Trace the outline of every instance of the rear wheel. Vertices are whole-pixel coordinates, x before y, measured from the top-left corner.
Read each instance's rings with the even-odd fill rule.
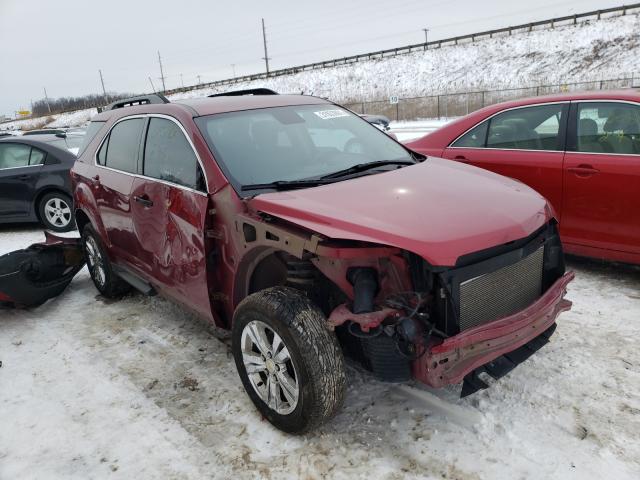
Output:
[[[346,386],[344,360],[334,333],[327,329],[325,316],[304,294],[294,289],[283,287],[274,287],[250,295],[238,307],[235,313],[232,331],[232,349],[237,368],[246,391],[262,415],[278,428],[286,432],[299,434],[313,429],[333,416],[342,404]]]
[[[52,192],[43,196],[38,206],[40,219],[45,228],[58,232],[65,232],[74,228],[74,221],[72,207],[72,202],[71,198],[64,194],[59,192]]]
[[[103,296],[109,298],[116,298],[121,296],[131,290],[131,286],[115,274],[111,264],[107,256],[106,251],[101,241],[91,225],[86,225],[83,231],[82,237],[86,261],[90,275],[96,287]]]

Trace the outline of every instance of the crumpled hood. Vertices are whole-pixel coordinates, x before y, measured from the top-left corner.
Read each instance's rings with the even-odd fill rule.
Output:
[[[447,160],[430,158],[419,164],[384,173],[371,175],[312,188],[257,195],[248,202],[250,208],[275,216],[330,238],[364,241],[398,247],[418,254],[434,266],[452,266],[460,256],[526,237],[542,226],[553,214],[544,197],[524,184],[478,168]]]

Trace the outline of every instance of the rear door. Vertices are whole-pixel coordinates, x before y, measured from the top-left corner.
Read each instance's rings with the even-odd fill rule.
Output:
[[[202,168],[194,149],[178,121],[170,117],[150,116],[146,128],[142,169],[142,176],[135,179],[131,195],[132,201],[131,207],[136,242],[135,251],[137,268],[149,278],[156,288],[207,317],[212,317],[207,277],[206,248],[206,225],[209,201]]]
[[[523,182],[547,198],[561,217],[562,209],[562,171],[566,128],[569,103],[553,103],[548,104],[520,107],[501,112],[480,123],[453,142],[443,153],[444,158],[471,164]]]
[[[89,180],[94,181],[96,203],[105,228],[112,253],[119,260],[129,263],[133,262],[132,248],[136,243],[131,212],[131,192],[134,180],[138,170],[138,159],[143,128],[145,121],[145,117],[127,117],[114,125],[95,156],[98,175]]]
[[[565,192],[563,220],[561,224],[561,231],[565,242],[590,247],[630,253],[640,253],[640,105],[632,103],[599,101],[601,102],[576,102],[572,106],[569,134],[568,150],[566,154],[564,173]]]
[[[34,197],[38,180],[46,155],[43,151],[25,144],[2,142],[0,146],[0,215],[7,218],[16,218],[27,217],[32,213]]]

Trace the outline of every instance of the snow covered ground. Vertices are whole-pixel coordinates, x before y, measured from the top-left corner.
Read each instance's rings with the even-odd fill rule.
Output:
[[[84,269],[61,296],[32,311],[2,311],[0,322],[0,479],[85,479],[89,478],[140,479],[264,478],[461,479],[640,479],[640,270],[600,265],[573,260],[568,265],[578,274],[567,295],[574,303],[573,311],[563,314],[550,344],[490,388],[466,399],[457,399],[457,389],[436,390],[379,383],[354,367],[349,367],[349,386],[345,408],[331,423],[304,437],[285,436],[261,419],[241,387],[227,342],[220,333],[163,299],[134,295],[117,302],[101,299]],[[1,226],[0,255],[44,238],[40,230],[32,226]]]
[[[573,83],[635,77],[636,85],[640,87],[640,57],[637,53],[640,46],[640,14],[636,13],[599,20],[591,20],[573,25],[505,35],[398,56],[250,82],[236,84],[231,87],[204,88],[170,96],[170,100],[204,96],[230,89],[266,87],[282,93],[302,93],[326,97],[338,102],[385,100],[391,95],[405,98],[438,94]],[[87,122],[96,112],[95,108],[51,116],[55,119],[49,126],[77,126]],[[31,127],[40,123],[43,119],[29,119],[0,124],[0,129]]]

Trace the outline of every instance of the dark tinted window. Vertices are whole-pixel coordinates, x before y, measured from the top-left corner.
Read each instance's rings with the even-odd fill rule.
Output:
[[[28,166],[29,162],[31,147],[26,145],[11,143],[0,143],[0,169],[23,167]]]
[[[640,106],[615,102],[583,103],[578,106],[577,151],[581,152],[592,153],[640,154]]]
[[[137,158],[141,131],[144,121],[141,117],[122,121],[116,124],[111,131],[108,142],[108,148],[106,154],[106,166],[112,168],[132,173],[137,173]]]
[[[521,108],[504,112],[493,117],[490,121],[487,143],[487,147],[492,148],[524,150],[558,150],[562,148],[559,144],[560,127],[565,109],[562,104],[547,105]]]
[[[150,118],[145,145],[144,164],[144,175],[196,189],[199,185],[199,167],[197,159],[190,144],[177,124],[172,121],[160,118]]]
[[[88,127],[84,136],[83,137],[82,142],[79,146],[79,149],[77,153],[78,156],[83,153],[89,144],[97,134],[104,125],[106,123],[103,121],[95,121],[90,123],[89,127]],[[74,147],[77,145],[73,145]]]
[[[46,157],[46,153],[42,151],[32,147],[31,152],[29,164],[32,165],[39,165],[44,164],[45,159]]]
[[[97,155],[97,163],[100,165],[105,165],[106,159],[106,155],[108,148],[109,137],[107,137],[100,148],[100,149]]]
[[[488,122],[485,121],[471,130],[465,134],[452,144],[453,147],[466,148],[481,148],[485,146],[486,134],[487,134]]]

